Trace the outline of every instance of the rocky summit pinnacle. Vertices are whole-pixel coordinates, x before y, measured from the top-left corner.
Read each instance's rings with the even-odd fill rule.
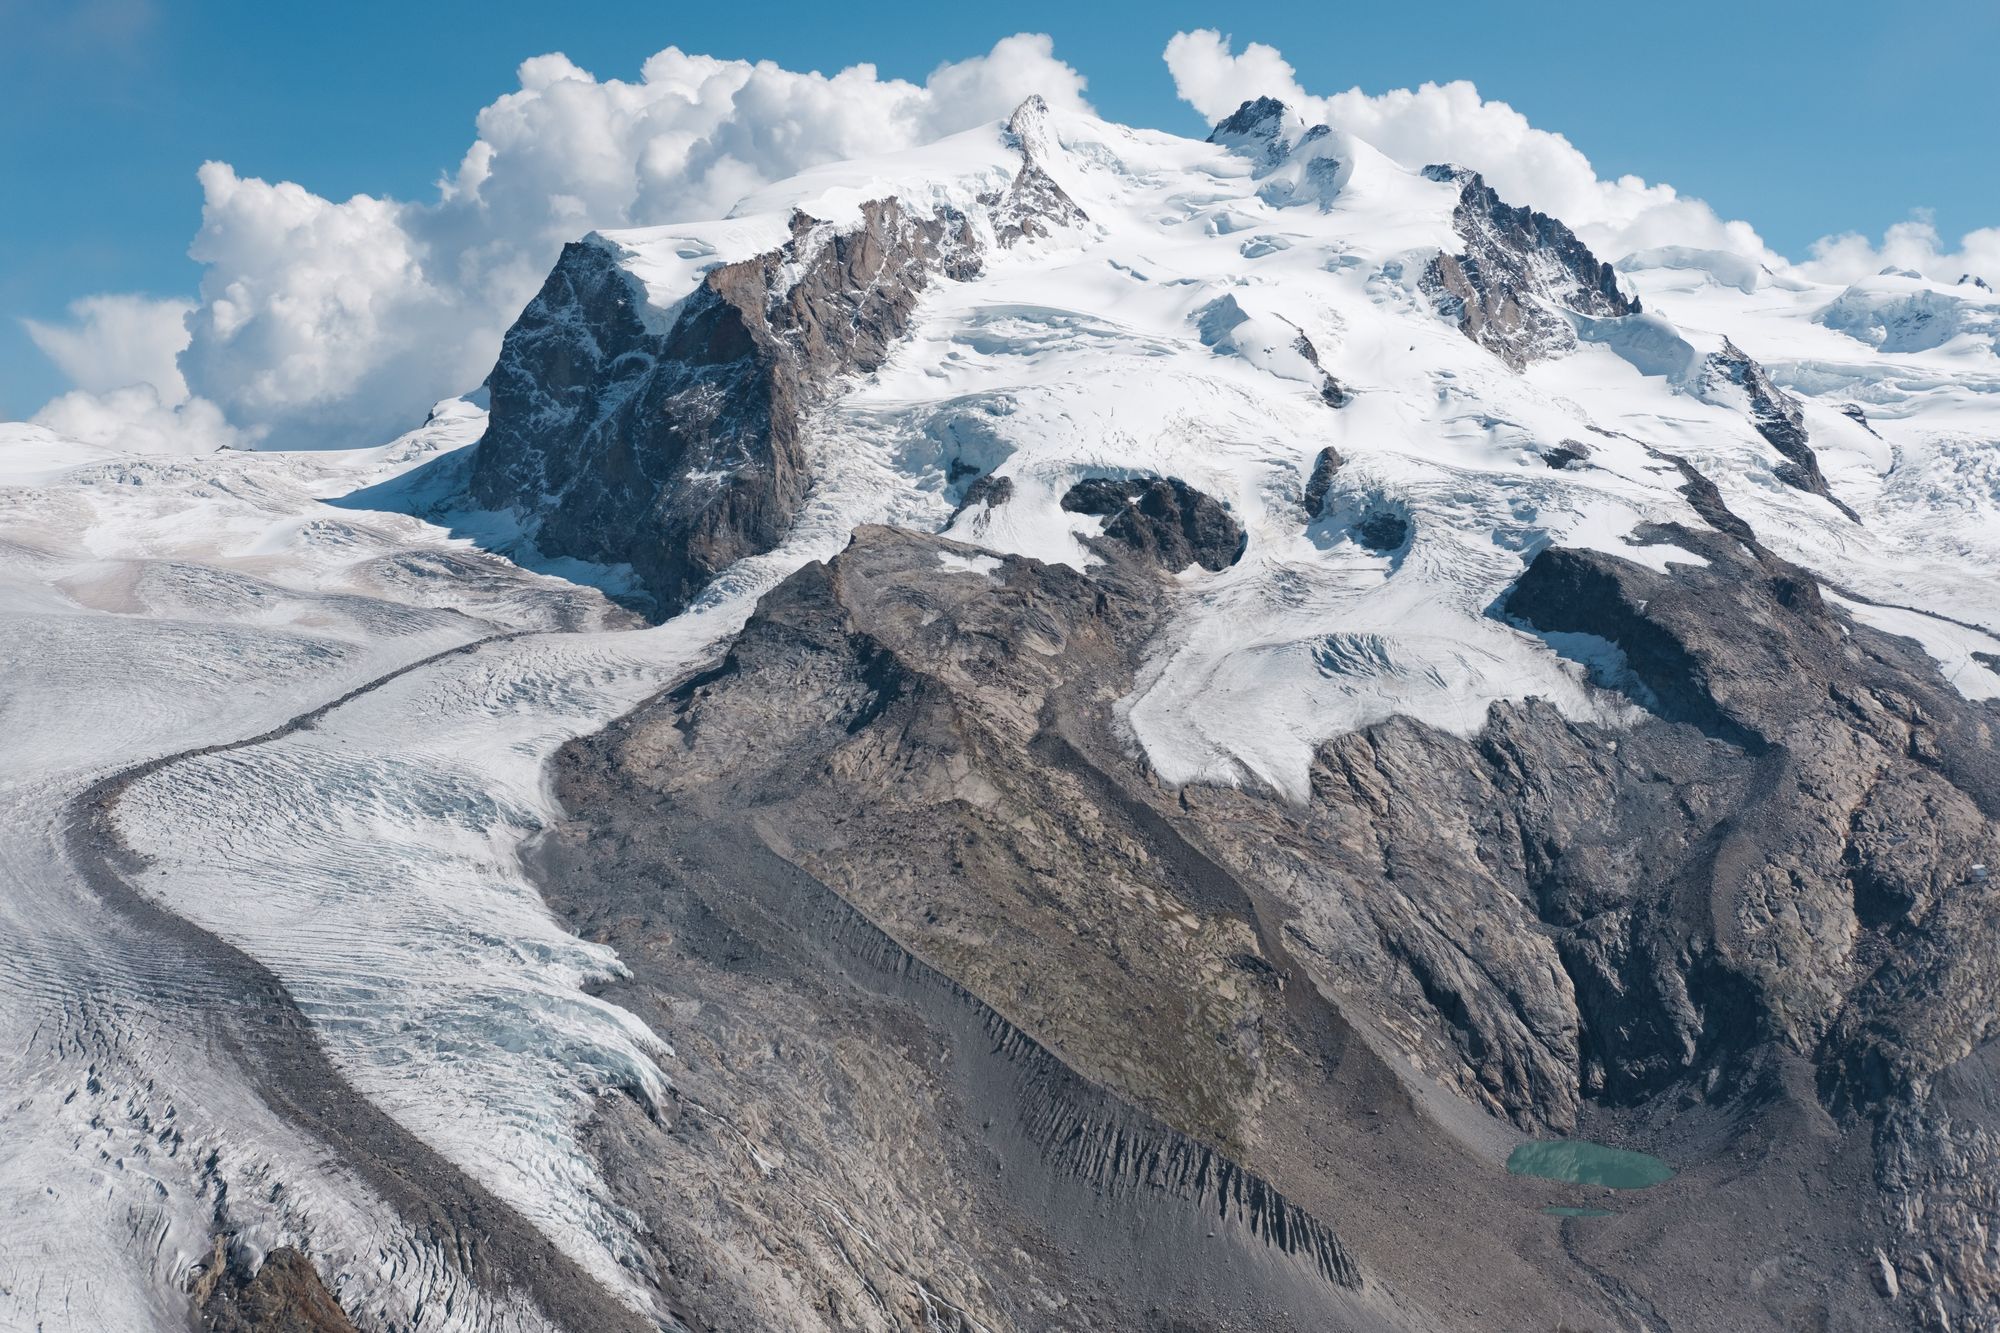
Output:
[[[1225,143],[1252,137],[1269,137],[1279,131],[1289,110],[1284,103],[1268,95],[1244,101],[1235,111],[1214,126],[1208,138],[1210,143]]]
[[[1455,254],[1440,254],[1425,271],[1425,285],[1448,316],[1454,316],[1462,332],[1516,366],[1566,353],[1575,346],[1575,334],[1565,312],[1612,318],[1641,313],[1640,301],[1622,291],[1614,267],[1599,260],[1567,226],[1551,216],[1504,202],[1479,173],[1449,164],[1425,167],[1426,179],[1457,186],[1460,192],[1452,223],[1466,248]]]

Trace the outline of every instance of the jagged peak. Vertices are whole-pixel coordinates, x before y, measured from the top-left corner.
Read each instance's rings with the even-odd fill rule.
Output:
[[[1266,95],[1244,101],[1235,111],[1214,126],[1207,142],[1219,143],[1231,138],[1243,138],[1253,136],[1268,136],[1277,132],[1290,109],[1284,102]]]
[[[1050,112],[1046,99],[1041,94],[1030,94],[1021,101],[1010,115],[1007,124],[1007,132],[1018,135],[1034,126],[1046,125]]]
[[[1022,101],[1010,115],[1005,125],[1005,134],[1030,163],[1043,163],[1060,151],[1060,144],[1053,127],[1051,110],[1046,100],[1039,94],[1031,94]]]
[[[1518,369],[1531,362],[1568,354],[1577,344],[1576,315],[1595,320],[1642,314],[1640,299],[1623,289],[1612,266],[1601,261],[1563,221],[1525,206],[1509,205],[1476,171],[1453,164],[1432,164],[1421,169],[1424,179],[1459,187],[1452,224],[1465,248],[1458,254],[1439,254],[1422,279],[1440,313],[1457,323],[1465,334]]]
[[[1046,236],[1054,229],[1089,221],[1087,216],[1049,172],[1049,165],[1060,161],[1063,151],[1050,108],[1042,96],[1033,93],[1019,104],[1004,126],[1007,141],[1022,155],[1023,166],[1005,193],[982,201],[990,205],[997,238],[1004,246],[1020,239]]]
[[[1262,160],[1266,165],[1275,165],[1306,145],[1327,137],[1331,132],[1325,124],[1308,124],[1303,116],[1284,102],[1267,96],[1247,101],[1212,129],[1207,142]]]

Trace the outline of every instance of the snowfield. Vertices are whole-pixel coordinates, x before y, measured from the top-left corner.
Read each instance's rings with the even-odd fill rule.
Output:
[[[1697,523],[1672,454],[1701,469],[1770,547],[1820,575],[1855,619],[1919,641],[1966,698],[2000,698],[2000,299],[1893,273],[1841,289],[1694,249],[1610,256],[1645,315],[1573,320],[1577,349],[1517,372],[1441,318],[1419,280],[1434,255],[1456,251],[1456,189],[1341,133],[1214,145],[1042,109],[1019,136],[1090,221],[989,255],[981,277],[928,288],[915,327],[878,374],[849,384],[813,421],[814,492],[784,545],[731,567],[683,616],[646,628],[608,601],[620,572],[540,560],[506,516],[452,513],[450,482],[485,415],[459,400],[392,445],[341,453],[112,454],[24,425],[0,429],[0,856],[0,1326],[80,1330],[182,1327],[186,1285],[224,1219],[258,1247],[300,1243],[345,1277],[345,1307],[407,1329],[529,1329],[540,1317],[474,1288],[322,1147],[272,1112],[205,1018],[220,997],[192,958],[156,946],[80,878],[62,835],[70,803],[99,779],[145,760],[255,736],[407,665],[475,640],[267,743],[182,759],[131,785],[115,811],[149,899],[254,959],[282,980],[346,1080],[411,1134],[507,1202],[622,1300],[647,1309],[644,1261],[576,1131],[594,1098],[620,1091],[657,1099],[674,1079],[673,1038],[588,993],[621,964],[552,920],[521,869],[520,849],[557,815],[543,772],[552,753],[713,659],[765,591],[869,522],[936,530],[982,550],[1087,566],[1097,520],[1060,507],[1081,477],[1170,474],[1224,501],[1249,534],[1244,558],[1223,572],[1186,571],[1181,610],[1122,709],[1132,745],[1167,783],[1255,783],[1304,800],[1312,754],[1324,740],[1398,714],[1471,735],[1493,701],[1542,696],[1571,716],[1615,723],[1633,705],[1603,685],[1618,663],[1504,622],[1491,609],[1540,549],[1584,546],[1660,567],[1698,557],[1642,534],[1647,523]],[[969,210],[1020,166],[1019,149],[998,124],[887,160],[821,169],[747,199],[729,220],[602,234],[662,328],[707,270],[779,244],[795,207],[836,225],[867,200],[895,193],[917,210]],[[1859,516],[1786,483],[1741,394],[1700,374],[1726,337],[1798,397],[1831,492]],[[1012,482],[1006,503],[959,505],[968,468]],[[1315,513],[1304,488],[1325,448],[1344,460]],[[1327,374],[1352,398],[1336,408],[1321,390]]]

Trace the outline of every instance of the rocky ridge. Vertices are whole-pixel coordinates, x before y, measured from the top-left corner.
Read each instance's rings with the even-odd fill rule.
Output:
[[[1641,303],[1621,290],[1614,267],[1597,259],[1563,222],[1534,210],[1504,203],[1479,173],[1455,166],[1437,165],[1424,168],[1427,179],[1459,186],[1460,194],[1452,224],[1466,247],[1457,254],[1439,254],[1425,271],[1423,285],[1445,317],[1454,321],[1467,336],[1517,368],[1535,360],[1563,355],[1576,347],[1576,334],[1564,311],[1595,317],[1617,317],[1641,312]]]
[[[786,534],[812,480],[802,430],[806,416],[841,377],[874,371],[906,329],[925,287],[936,281],[964,281],[980,272],[982,247],[1013,245],[1086,220],[1035,159],[1045,108],[1035,99],[1018,110],[1008,132],[1023,161],[1007,189],[980,197],[978,218],[950,206],[916,207],[892,197],[864,202],[857,227],[841,227],[795,212],[787,241],[775,250],[712,268],[663,329],[648,314],[647,299],[606,243],[594,238],[568,245],[542,290],[509,332],[489,382],[492,415],[469,481],[475,503],[520,514],[540,554],[631,567],[661,618],[681,610],[716,573],[737,559],[772,549]]]
[[[549,890],[630,957],[659,949],[620,926],[634,883],[670,885],[666,952],[639,979],[764,1024],[799,980],[800,947],[849,976],[859,955],[903,978],[884,998],[923,1029],[951,1031],[955,1006],[974,1003],[990,1060],[1051,1059],[1061,1081],[1173,1126],[1155,1149],[1024,1075],[935,1086],[923,1160],[1007,1162],[947,1226],[972,1273],[996,1263],[1027,1291],[1087,1279],[1029,1264],[1070,1204],[1022,1205],[1018,1179],[1094,1182],[1126,1160],[1150,1259],[1205,1272],[1146,1218],[1214,1167],[1310,1208],[1266,1241],[1326,1229],[1332,1289],[1252,1317],[1251,1327],[1370,1327],[1336,1292],[1347,1281],[1434,1328],[1462,1318],[1361,1198],[1435,1175],[1471,1199],[1500,1182],[1399,1098],[1354,1094],[1423,1076],[1531,1131],[1605,1134],[1672,1154],[1684,1176],[1661,1200],[1628,1205],[1588,1251],[1654,1236],[1661,1257],[1598,1287],[1587,1264],[1536,1279],[1545,1296],[1673,1327],[1787,1328],[1846,1309],[1842,1327],[1890,1327],[1889,1310],[1855,1307],[1872,1266],[1763,1278],[1757,1301],[1722,1312],[1696,1274],[1742,1273],[1790,1252],[1882,1251],[1900,1287],[1963,1308],[1964,1277],[1944,1278],[1885,1208],[1860,1215],[1790,1183],[1796,1170],[1849,1180],[1937,1074],[1979,1042],[1991,984],[1912,1008],[1910,984],[1941,951],[1988,948],[1991,896],[1968,868],[1997,853],[1987,810],[2000,794],[1983,718],[1940,688],[1908,647],[1839,618],[1803,572],[1720,531],[1670,534],[1710,563],[1661,573],[1596,552],[1543,551],[1504,607],[1538,632],[1592,635],[1618,647],[1629,674],[1606,683],[1642,701],[1651,719],[1616,734],[1579,727],[1536,705],[1500,708],[1466,741],[1399,719],[1326,745],[1305,808],[1248,790],[1162,788],[1122,754],[1109,704],[1171,607],[1188,495],[1164,480],[1125,486],[1181,505],[1121,502],[1090,577],[1007,557],[988,573],[955,566],[971,552],[918,534],[875,528],[768,596],[722,665],[576,750],[563,771],[565,804],[586,814],[560,836]],[[1490,1273],[1535,1254],[1533,1236],[1471,1205],[1425,1218],[1421,1253],[1472,1245]],[[704,1114],[775,1126],[791,1061],[746,1084],[714,1064],[696,1075]],[[1324,1158],[1368,1116],[1398,1147],[1394,1165],[1332,1169]],[[801,1171],[828,1170],[843,1130],[785,1120],[786,1156]],[[996,1289],[948,1288],[971,1327],[1033,1324]],[[878,1207],[932,1209],[968,1185],[907,1170]],[[1784,1197],[1785,1225],[1729,1225],[1726,1198]],[[1187,1309],[1256,1299],[1214,1277]],[[1074,1326],[1121,1326],[1124,1294]],[[1754,1150],[1763,1169],[1707,1167]],[[858,1153],[908,1151],[900,1135]],[[1673,1218],[1709,1217],[1698,1237]]]

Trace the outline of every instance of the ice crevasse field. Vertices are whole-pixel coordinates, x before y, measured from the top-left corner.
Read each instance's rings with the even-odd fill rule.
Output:
[[[1672,247],[1612,259],[1644,315],[1569,318],[1574,345],[1518,370],[1464,336],[1422,288],[1431,258],[1457,249],[1457,185],[1342,133],[1281,124],[1268,141],[1204,143],[1044,109],[906,154],[819,169],[750,196],[725,220],[601,234],[662,326],[709,268],[773,248],[798,209],[835,231],[877,197],[973,217],[1030,153],[1088,219],[984,256],[979,277],[928,286],[914,326],[878,374],[846,384],[811,421],[814,491],[782,546],[733,566],[683,615],[649,626],[618,606],[622,571],[541,558],[510,515],[466,513],[451,500],[485,413],[462,398],[388,445],[322,453],[113,454],[28,425],[0,425],[0,787],[0,1058],[13,1099],[1,1109],[0,1323],[83,1330],[177,1326],[220,1210],[261,1244],[300,1243],[352,1281],[345,1307],[424,1328],[535,1328],[536,1313],[464,1287],[370,1189],[266,1108],[199,1021],[210,996],[197,967],[150,942],[79,879],[63,834],[71,803],[96,780],[144,760],[255,736],[410,664],[462,645],[269,742],[182,759],[131,785],[116,811],[150,899],[259,961],[287,985],[344,1077],[395,1121],[509,1203],[607,1286],[642,1306],[641,1255],[577,1133],[593,1099],[618,1089],[657,1098],[674,1080],[674,1038],[587,993],[620,962],[553,921],[521,868],[521,846],[557,816],[544,773],[553,751],[714,659],[763,593],[870,522],[939,531],[979,552],[951,561],[959,577],[986,578],[1002,554],[1088,566],[1096,519],[1059,504],[1081,476],[1173,475],[1225,502],[1249,534],[1235,566],[1183,573],[1180,608],[1121,707],[1131,745],[1165,782],[1251,783],[1302,800],[1318,743],[1397,713],[1470,735],[1496,700],[1543,696],[1570,715],[1614,722],[1630,708],[1610,645],[1536,637],[1491,610],[1535,553],[1549,545],[1597,548],[1658,567],[1699,557],[1634,533],[1653,522],[1697,523],[1672,454],[1701,470],[1774,551],[1815,571],[1856,618],[1918,641],[1967,698],[2000,695],[2000,299],[1982,287],[1886,273],[1842,289],[1721,254]],[[1727,338],[1798,399],[1836,505],[1786,483],[1738,388],[1702,373]],[[1317,514],[1302,504],[1316,458],[1329,446],[1344,460]],[[960,505],[968,468],[1010,481],[1007,503]],[[1394,542],[1359,538],[1375,515],[1393,517]],[[1330,409],[1327,374],[1352,397]]]

